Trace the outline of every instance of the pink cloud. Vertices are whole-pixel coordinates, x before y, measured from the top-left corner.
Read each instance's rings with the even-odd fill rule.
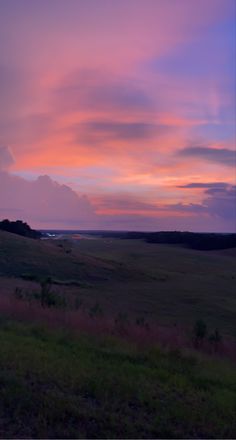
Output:
[[[61,185],[54,181],[48,176],[41,176],[33,181],[28,181],[20,177],[1,171],[0,174],[0,214],[2,218],[9,217],[12,219],[23,219],[39,227],[51,227],[57,225],[60,227],[69,226],[84,227],[88,226],[93,227],[96,215],[93,207],[85,195],[80,196],[69,187],[65,185]]]

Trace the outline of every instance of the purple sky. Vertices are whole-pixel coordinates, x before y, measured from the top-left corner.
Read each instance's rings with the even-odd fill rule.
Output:
[[[236,117],[235,65],[236,43],[236,2],[231,0],[36,0],[0,0],[0,218],[23,219],[36,228],[76,228],[157,230],[172,229],[203,231],[236,231],[235,121]]]

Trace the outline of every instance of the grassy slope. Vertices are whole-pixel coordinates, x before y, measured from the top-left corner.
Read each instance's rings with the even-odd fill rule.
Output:
[[[65,251],[71,247],[66,243],[63,243],[63,248],[58,246],[60,243],[54,242],[35,240],[30,239],[6,232],[0,231],[0,276],[12,276],[19,277],[25,274],[29,274],[35,276],[51,276],[60,280],[67,280],[90,281],[109,280],[110,276],[115,279],[126,278],[130,275],[125,270],[122,272],[119,265],[114,262],[103,261],[101,258],[87,256],[80,253],[76,255]]]
[[[114,339],[77,338],[21,324],[2,322],[0,329],[0,387],[1,391],[0,410],[0,438],[171,438],[234,438],[236,434],[234,416],[236,393],[236,377],[235,372],[230,364],[172,353],[165,353],[157,350],[147,351],[139,351],[133,346]]]
[[[122,307],[128,313],[150,317],[168,322],[176,322],[184,324],[190,324],[196,319],[202,318],[212,327],[219,327],[222,332],[236,336],[235,329],[236,295],[235,296],[236,262],[234,257],[165,245],[150,244],[137,240],[123,240],[98,239],[94,240],[82,240],[77,242],[78,252],[93,256],[99,256],[107,261],[114,261],[129,267],[139,273],[145,273],[147,280],[132,282],[127,281],[124,285],[115,282],[103,289],[103,297],[107,296],[111,304],[117,309]]]
[[[0,324],[0,438],[198,438],[234,438],[236,434],[234,417],[236,394],[236,376],[232,366],[225,362],[201,357],[185,356],[175,353],[165,353],[154,349],[150,351],[138,350],[133,345],[110,338],[74,337],[59,332],[51,332],[41,328],[2,320]],[[50,275],[58,279],[93,283],[93,288],[81,289],[68,287],[69,291],[75,290],[80,296],[97,298],[106,311],[124,311],[130,316],[144,315],[163,320],[190,323],[200,317],[224,331],[233,334],[235,305],[234,282],[235,260],[228,256],[205,253],[167,246],[150,245],[141,241],[111,240],[96,239],[75,242],[71,253],[67,254],[57,243],[34,241],[0,231],[0,288],[7,282],[7,276],[19,277],[25,273],[44,276]],[[17,278],[9,281],[19,283]]]
[[[137,240],[116,240],[104,239],[80,240],[71,244],[63,244],[64,248],[73,246],[70,254],[65,253],[65,249],[59,247],[60,242],[36,241],[27,239],[11,234],[0,232],[0,276],[13,276],[18,277],[25,273],[36,275],[50,275],[57,279],[66,280],[75,280],[82,284],[85,288],[62,286],[63,292],[80,296],[85,307],[90,307],[98,300],[105,314],[112,314],[116,315],[120,312],[125,313],[132,319],[142,316],[148,319],[168,323],[175,323],[192,326],[196,319],[204,319],[212,330],[217,326],[223,334],[235,335],[235,313],[236,309],[235,286],[235,258],[221,254],[217,254],[191,250],[170,246],[150,244]],[[0,278],[0,290],[9,291],[14,291],[11,280]],[[19,281],[15,280],[16,285],[21,285]]]

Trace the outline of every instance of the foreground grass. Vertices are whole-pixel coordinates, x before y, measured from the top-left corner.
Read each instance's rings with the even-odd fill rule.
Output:
[[[0,438],[176,438],[235,438],[236,428],[234,419],[236,395],[236,374],[230,363],[192,355],[184,355],[179,352],[166,352],[156,349],[142,350],[129,343],[113,338],[100,338],[84,336],[76,337],[61,331],[50,331],[40,327],[2,320],[0,331],[0,393]]]

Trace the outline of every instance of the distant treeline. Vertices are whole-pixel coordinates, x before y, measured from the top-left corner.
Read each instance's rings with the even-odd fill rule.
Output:
[[[13,221],[9,221],[8,219],[4,219],[6,220],[0,221],[0,230],[2,230],[20,235],[22,236],[36,239],[41,237],[41,233],[38,231],[31,229],[31,228],[27,223],[20,221],[22,220]]]
[[[193,249],[204,250],[212,250],[221,249],[232,248],[236,247],[236,234],[205,233],[182,232],[178,231],[145,232],[113,232],[108,231],[99,233],[104,237],[109,237],[125,239],[144,239],[147,243],[173,244],[185,246]]]

